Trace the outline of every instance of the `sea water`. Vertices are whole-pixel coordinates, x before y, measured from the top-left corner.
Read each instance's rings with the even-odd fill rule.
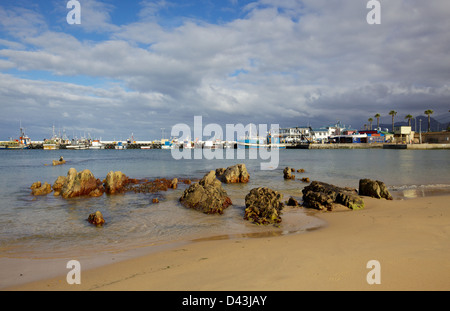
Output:
[[[254,159],[247,153],[244,159],[226,159],[225,150],[223,160],[193,159],[174,160],[170,150],[153,149],[147,150],[131,149],[124,150],[0,150],[0,258],[68,258],[81,254],[94,256],[144,247],[155,247],[172,243],[205,239],[262,236],[305,232],[322,226],[323,222],[315,217],[310,211],[302,208],[284,208],[281,226],[259,226],[244,220],[245,196],[253,188],[263,186],[281,192],[285,201],[291,196],[301,202],[302,190],[307,184],[301,181],[302,176],[340,186],[358,188],[359,179],[368,178],[383,181],[397,200],[412,197],[435,190],[450,192],[450,150],[394,150],[374,149],[278,150],[278,166],[270,170],[261,170],[261,159]],[[37,181],[53,184],[58,176],[66,176],[69,169],[73,167],[78,171],[89,169],[97,179],[103,180],[109,171],[120,171],[132,178],[152,180],[158,178],[179,178],[200,179],[211,170],[228,167],[238,163],[245,163],[251,179],[248,184],[223,184],[233,203],[222,215],[208,215],[183,207],[178,200],[188,185],[180,183],[178,189],[151,193],[130,193],[89,198],[84,197],[67,199],[51,194],[44,196],[32,196],[30,188],[31,184]],[[102,227],[95,227],[87,222],[88,214],[101,211],[107,223]],[[286,167],[305,169],[304,173],[295,173],[297,180],[284,180],[282,170]],[[52,167],[52,161],[57,159],[64,157],[66,164]],[[161,203],[153,204],[152,198],[158,198]]]

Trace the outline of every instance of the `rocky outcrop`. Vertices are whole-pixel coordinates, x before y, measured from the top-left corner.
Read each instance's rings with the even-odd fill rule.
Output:
[[[87,169],[80,172],[77,172],[75,168],[68,169],[69,170],[63,185],[62,185],[60,193],[63,198],[71,198],[81,196],[100,196],[104,193],[104,188],[102,182],[98,179],[96,179],[92,173]]]
[[[247,183],[249,180],[250,176],[246,168],[245,164],[236,164],[236,165],[228,167],[227,169],[222,168],[216,169],[216,175],[218,179],[225,183]]]
[[[293,169],[289,168],[290,167],[285,167],[284,171],[283,169],[284,179],[295,179],[295,175],[292,175]]]
[[[364,201],[358,194],[356,189],[346,188],[348,187],[343,188],[317,181],[314,181],[302,190],[303,194],[303,206],[320,210],[333,210],[335,204],[340,204],[352,209],[360,209],[364,208]]]
[[[361,179],[359,182],[359,195],[367,196],[382,199],[380,198],[384,198],[388,200],[392,200],[393,199],[390,193],[387,188],[383,182],[377,180],[365,179]]]
[[[276,224],[282,222],[281,216],[281,212],[283,208],[283,204],[281,200],[283,196],[282,194],[269,188],[265,187],[253,188],[246,196],[245,199],[245,206],[246,204],[244,220],[245,219],[257,224]]]
[[[120,171],[115,171],[117,172],[110,171],[107,175],[104,184],[105,192],[108,194],[114,194],[121,193],[125,191],[125,187],[129,182],[129,178],[124,174]]]
[[[197,210],[207,214],[223,214],[223,210],[233,203],[223,188],[221,182],[216,177],[215,171],[210,171],[197,183],[192,184],[188,189],[186,189],[180,199],[180,201],[183,206]]]
[[[101,212],[100,211],[96,211],[98,212],[93,213],[88,216],[88,222],[94,225],[98,226],[102,226],[105,222],[105,221]]]
[[[43,184],[39,181],[34,183],[33,183],[31,187],[30,187],[32,191],[32,195],[39,196],[47,195],[48,194],[52,192],[52,188],[51,185],[46,182]]]
[[[52,163],[53,166],[61,165],[66,163],[66,161],[64,160],[53,160]]]

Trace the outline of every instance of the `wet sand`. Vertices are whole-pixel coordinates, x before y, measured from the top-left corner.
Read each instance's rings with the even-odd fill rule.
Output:
[[[450,291],[450,194],[409,199],[388,201],[364,197],[366,208],[358,211],[319,212],[315,215],[328,223],[325,227],[303,233],[277,236],[221,238],[204,239],[172,248],[103,266],[81,270],[81,285],[69,285],[66,281],[66,272],[54,278],[4,289],[9,290],[101,290],[198,291],[249,291],[350,290],[433,290]],[[368,284],[367,275],[372,273],[380,278],[380,284]],[[377,260],[381,266],[378,271],[366,266],[370,260]]]

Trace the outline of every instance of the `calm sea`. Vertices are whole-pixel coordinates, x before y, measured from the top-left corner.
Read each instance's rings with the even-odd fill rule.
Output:
[[[301,191],[306,184],[299,180],[283,180],[283,169],[287,166],[297,169],[304,168],[306,173],[294,173],[299,177],[305,177],[341,186],[358,187],[359,178],[379,179],[386,184],[397,199],[419,196],[427,192],[440,191],[450,192],[450,150],[403,150],[359,149],[354,150],[279,150],[278,166],[271,170],[261,170],[260,164],[270,160],[252,159],[248,153],[244,159],[213,159],[174,159],[170,150],[0,150],[0,258],[64,258],[82,255],[96,255],[143,247],[155,247],[175,242],[209,238],[230,238],[234,236],[255,236],[275,234],[299,233],[322,226],[322,222],[303,209],[286,208],[282,216],[283,222],[279,228],[253,225],[243,219],[246,194],[254,187],[265,186],[282,192],[286,201],[291,195],[301,201]],[[30,186],[34,182],[39,181],[53,184],[58,176],[66,176],[70,167],[80,170],[88,169],[99,179],[104,179],[109,171],[120,171],[132,178],[201,178],[209,171],[221,167],[227,167],[238,163],[245,163],[251,176],[248,184],[223,185],[234,203],[221,215],[207,215],[185,208],[179,204],[178,200],[187,185],[180,184],[178,189],[154,194],[140,194],[106,195],[96,198],[79,198],[67,200],[50,195],[38,197],[31,196]],[[88,215],[98,210],[102,212],[107,224],[99,229],[86,221]],[[57,160],[61,155],[68,162],[64,165],[52,166],[52,160]],[[151,203],[156,196],[161,203]],[[3,265],[0,272],[6,272]]]

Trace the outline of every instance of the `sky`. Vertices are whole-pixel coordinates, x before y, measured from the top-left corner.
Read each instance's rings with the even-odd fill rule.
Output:
[[[405,115],[421,116],[428,109],[432,109],[437,120],[448,122],[450,118],[450,5],[447,0],[380,0],[380,24],[368,24],[367,17],[372,9],[366,0],[198,0],[140,0],[136,1],[110,0],[80,0],[80,24],[69,24],[66,17],[73,7],[67,8],[68,0],[0,0],[0,141],[18,137],[21,125],[33,141],[51,137],[53,128],[71,138],[85,136],[110,140],[133,138],[137,140],[152,140],[170,136],[171,128],[180,123],[193,127],[194,116],[202,116],[203,127],[213,122],[225,128],[227,124],[276,124],[282,127],[309,125],[316,128],[339,122],[358,129],[377,113],[381,115],[380,122],[391,123],[390,110],[397,110],[396,121],[404,121]]]

